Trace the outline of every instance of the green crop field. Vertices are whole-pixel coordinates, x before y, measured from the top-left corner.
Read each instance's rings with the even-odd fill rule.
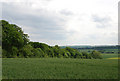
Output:
[[[102,54],[103,59],[114,58],[119,56],[120,54]]]
[[[2,63],[3,61],[3,69],[2,78],[5,79],[117,79],[118,77],[118,60],[116,59],[85,59],[81,59],[63,58],[3,58]]]

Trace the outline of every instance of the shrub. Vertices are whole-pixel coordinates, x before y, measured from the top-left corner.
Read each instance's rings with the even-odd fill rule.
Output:
[[[96,59],[102,59],[101,53],[95,50],[93,52],[92,50],[91,56]]]

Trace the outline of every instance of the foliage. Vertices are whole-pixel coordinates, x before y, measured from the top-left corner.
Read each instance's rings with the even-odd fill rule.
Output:
[[[28,35],[23,33],[22,29],[19,27],[13,24],[9,24],[7,21],[3,20],[2,21],[1,19],[0,24],[2,27],[2,48],[7,51],[7,57],[12,57],[16,56],[17,52],[18,51],[16,50],[21,48],[29,42]],[[13,55],[14,54],[16,55]]]
[[[100,53],[101,52],[99,52],[95,50],[91,53],[91,56],[96,59],[102,59],[102,57]]]
[[[23,57],[28,58],[28,57],[32,57],[33,55],[33,51],[32,53],[33,47],[32,46],[28,44],[29,45],[25,45],[21,50],[20,48],[20,53],[19,55],[22,56],[20,55],[21,53]]]

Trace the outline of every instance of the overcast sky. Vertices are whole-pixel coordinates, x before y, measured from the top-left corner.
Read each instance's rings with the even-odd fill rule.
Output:
[[[2,2],[1,0],[2,6],[2,17],[0,17],[1,18],[19,26],[23,29],[25,33],[29,34],[31,42],[32,41],[42,42],[51,45],[99,45],[111,45],[118,44],[118,1],[120,0],[3,0]]]

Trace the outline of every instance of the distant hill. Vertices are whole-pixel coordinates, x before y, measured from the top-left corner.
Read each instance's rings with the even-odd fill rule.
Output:
[[[118,49],[118,45],[112,45],[108,46],[110,45],[106,45],[102,46],[104,45],[98,46],[89,46],[91,45],[88,46],[84,45],[86,46],[81,45],[83,46],[59,46],[62,48],[69,47],[77,49],[93,49],[97,48],[95,49],[99,48],[104,49],[102,48],[109,49],[114,49],[112,48]]]
[[[96,50],[102,53],[109,53],[107,54],[116,53],[120,53],[119,46],[117,45],[108,45],[94,46],[89,46],[91,45],[87,46],[86,45],[84,46],[61,46],[61,48],[69,47],[72,48],[76,49],[80,51],[91,52],[94,50]]]

